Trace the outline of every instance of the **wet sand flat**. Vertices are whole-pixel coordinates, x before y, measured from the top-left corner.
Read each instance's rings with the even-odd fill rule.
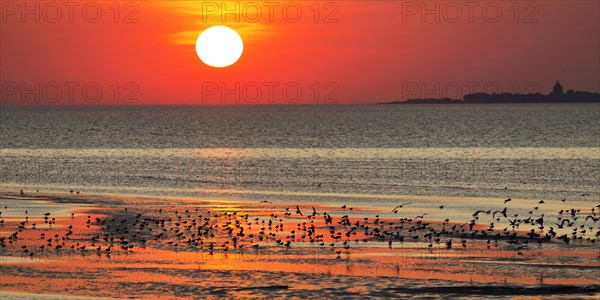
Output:
[[[3,299],[61,298],[65,295],[79,297],[184,299],[189,298],[273,297],[331,298],[400,297],[478,297],[482,295],[503,297],[544,296],[597,299],[600,294],[600,261],[598,208],[590,204],[570,211],[566,203],[561,213],[551,217],[536,212],[514,217],[507,202],[507,211],[469,212],[473,220],[454,219],[450,212],[447,219],[431,218],[424,209],[412,210],[408,204],[395,213],[375,207],[346,207],[284,203],[258,203],[197,199],[106,195],[38,194],[22,195],[14,191],[2,191],[0,201],[1,220],[0,285]]]

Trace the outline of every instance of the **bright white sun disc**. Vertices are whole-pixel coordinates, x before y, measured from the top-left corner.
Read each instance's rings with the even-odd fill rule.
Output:
[[[226,26],[219,25],[208,28],[199,35],[196,44],[196,52],[200,59],[206,64],[210,66],[220,68],[229,66],[233,64],[241,57],[243,50],[243,42],[239,34],[234,30]]]

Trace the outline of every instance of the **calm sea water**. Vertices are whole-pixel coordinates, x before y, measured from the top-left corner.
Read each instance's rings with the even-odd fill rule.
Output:
[[[600,104],[575,104],[525,105],[399,105],[331,106],[234,106],[158,107],[2,107],[0,111],[0,176],[2,188],[48,191],[80,190],[85,192],[177,196],[256,201],[260,200],[329,203],[365,203],[380,206],[394,206],[397,202],[424,199],[428,197],[508,197],[530,199],[580,198],[582,194],[590,193],[583,201],[598,201],[600,193]]]

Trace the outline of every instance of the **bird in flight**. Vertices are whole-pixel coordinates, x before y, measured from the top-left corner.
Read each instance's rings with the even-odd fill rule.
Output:
[[[264,200],[259,203],[268,203],[272,204],[272,202],[267,200]]]
[[[423,217],[429,214],[427,213],[425,213],[421,215],[415,217],[415,219],[420,219],[418,218],[422,219],[425,218]]]
[[[403,208],[404,205],[408,205],[413,203],[403,203],[403,204],[396,206],[392,211],[393,213],[397,213],[398,211],[398,209]]]
[[[317,213],[315,208],[314,207],[313,205],[312,209],[313,211],[312,216],[319,215],[321,214],[319,213]]]

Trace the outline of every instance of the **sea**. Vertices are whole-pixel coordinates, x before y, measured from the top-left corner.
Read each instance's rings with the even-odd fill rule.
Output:
[[[425,206],[451,203],[458,198],[474,207],[491,199],[572,200],[597,203],[600,199],[600,104],[416,104],[412,105],[394,105],[152,106],[1,106],[0,111],[0,189],[32,192],[62,192],[177,197],[239,201],[306,203],[392,208],[401,203],[421,202]]]

